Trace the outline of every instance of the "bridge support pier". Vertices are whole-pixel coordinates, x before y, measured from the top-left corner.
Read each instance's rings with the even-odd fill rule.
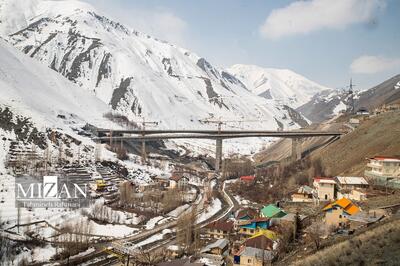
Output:
[[[146,162],[147,157],[146,154],[146,147],[145,140],[142,141],[141,154],[142,160],[142,164],[145,164]]]
[[[222,140],[223,139],[219,138],[217,139],[216,140],[216,147],[215,164],[215,170],[216,172],[220,172],[221,165],[222,161]]]
[[[294,162],[301,159],[301,152],[302,154],[301,145],[301,138],[292,138],[292,148],[291,157],[291,161]]]

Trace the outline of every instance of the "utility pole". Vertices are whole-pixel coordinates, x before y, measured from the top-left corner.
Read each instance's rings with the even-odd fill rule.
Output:
[[[353,114],[355,112],[354,99],[354,92],[353,87],[355,86],[352,82],[352,77],[350,80],[349,90],[350,102],[351,107],[350,105],[351,111],[350,109],[350,114]]]

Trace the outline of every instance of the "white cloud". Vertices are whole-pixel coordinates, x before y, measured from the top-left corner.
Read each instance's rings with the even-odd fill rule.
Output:
[[[123,19],[132,27],[138,30],[161,39],[183,46],[186,44],[185,35],[187,28],[187,23],[182,19],[171,12],[171,11],[163,9],[158,9],[154,10],[136,10],[133,12],[129,12],[129,16]]]
[[[381,56],[376,56],[364,55],[355,59],[350,66],[350,70],[354,73],[367,74],[371,74],[385,71],[394,69],[398,67],[400,68],[400,58],[388,58]]]
[[[126,25],[134,29],[166,41],[182,46],[186,46],[186,41],[185,37],[188,26],[187,22],[175,14],[172,10],[160,7],[149,9],[151,8],[128,8],[119,0],[112,1],[104,0],[84,0],[89,2],[107,16],[111,16],[110,18]]]
[[[292,3],[285,7],[273,10],[260,28],[260,33],[263,37],[271,39],[276,39],[287,36],[301,34],[305,34],[324,29],[343,29],[352,24],[361,23],[368,23],[375,22],[377,13],[385,7],[385,0],[312,0],[310,1],[300,1]]]

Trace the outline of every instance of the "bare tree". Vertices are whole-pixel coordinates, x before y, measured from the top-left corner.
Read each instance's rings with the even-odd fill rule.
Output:
[[[157,263],[165,260],[165,254],[164,250],[158,251],[150,251],[140,250],[138,254],[133,258],[132,257],[131,262],[134,262],[136,266],[137,265],[149,266],[156,265]]]
[[[326,235],[327,234],[327,230],[326,225],[321,221],[319,221],[312,224],[312,225],[307,228],[309,239],[314,245],[317,250],[320,249],[322,237]]]
[[[195,206],[192,206],[191,212],[183,215],[178,219],[177,224],[177,242],[182,245],[185,249],[187,253],[191,253],[193,250],[197,248],[198,240],[198,232],[196,228],[196,224],[197,210]]]

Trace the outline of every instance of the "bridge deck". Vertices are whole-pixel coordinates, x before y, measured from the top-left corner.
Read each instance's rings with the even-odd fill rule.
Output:
[[[227,139],[238,138],[261,137],[269,137],[292,138],[317,137],[324,136],[338,136],[343,133],[337,132],[314,132],[296,131],[298,132],[290,131],[277,131],[245,133],[225,133],[227,132],[222,130],[220,134],[182,134],[159,134],[140,136],[142,135],[134,136],[113,136],[112,139],[115,140],[149,140],[172,139]],[[109,135],[104,137],[98,137],[94,140],[108,140],[110,139]]]
[[[322,133],[327,133],[331,135],[340,135],[343,133],[336,131],[323,131],[301,130],[282,131],[270,130],[225,130],[217,131],[219,130],[197,129],[178,130],[172,129],[150,129],[142,130],[138,129],[132,130],[124,130],[126,129],[121,130],[117,129],[118,130],[110,129],[96,129],[95,131],[98,133],[102,133],[123,134],[135,134],[139,135],[160,134],[191,134],[189,133],[196,134],[273,134],[278,133],[276,134],[297,133],[302,134],[324,132]]]

